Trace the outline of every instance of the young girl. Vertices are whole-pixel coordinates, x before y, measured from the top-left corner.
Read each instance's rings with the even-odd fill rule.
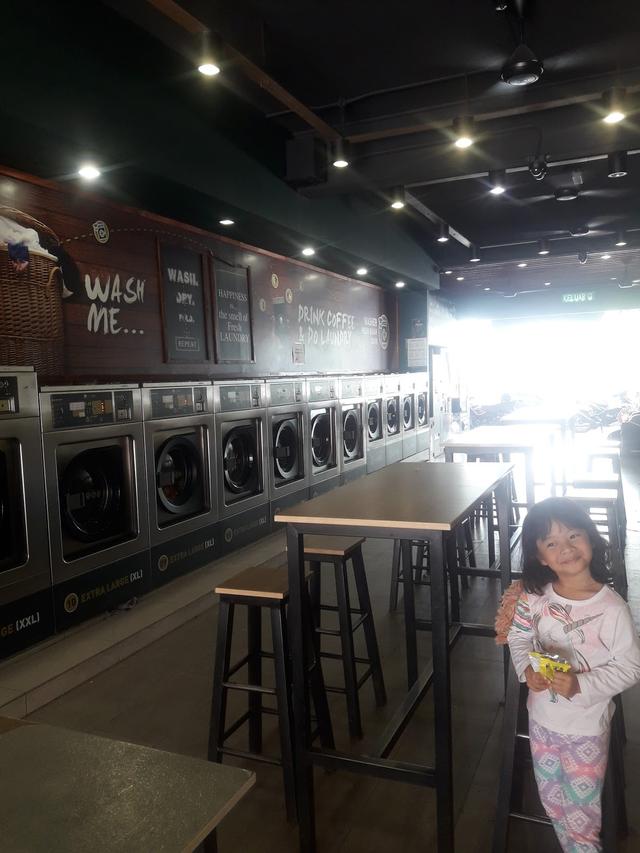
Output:
[[[598,533],[595,525],[582,509],[566,498],[550,498],[535,505],[525,518],[522,535],[523,570],[522,587],[507,639],[517,676],[529,686],[528,702],[530,743],[536,780],[542,804],[552,822],[562,848],[566,853],[596,853],[601,850],[601,795],[607,762],[610,722],[615,708],[612,698],[640,681],[640,643],[628,606],[620,596],[607,585],[606,542]],[[556,654],[571,664],[569,672],[555,672],[551,681],[535,670],[528,655],[532,651]]]

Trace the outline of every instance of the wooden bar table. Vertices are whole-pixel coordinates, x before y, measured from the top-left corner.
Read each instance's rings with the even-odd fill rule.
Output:
[[[525,459],[525,474],[526,506],[530,508],[535,502],[534,451],[543,443],[548,443],[551,460],[553,456],[553,431],[543,426],[535,429],[518,426],[486,426],[476,428],[450,436],[444,444],[445,460],[452,463],[455,452],[470,455],[495,454],[502,453],[509,454],[514,453],[523,455]],[[555,495],[555,477],[551,463],[551,492]]]
[[[454,530],[480,500],[495,493],[498,513],[501,582],[504,590],[511,580],[509,529],[511,465],[454,463],[400,462],[325,494],[277,513],[275,520],[286,524],[289,574],[289,622],[293,668],[294,736],[300,853],[316,853],[313,775],[315,765],[435,788],[437,799],[437,848],[440,853],[452,853],[454,848],[452,737],[449,652],[459,637],[466,633],[494,637],[493,626],[472,625],[449,621],[445,554],[455,556]],[[420,624],[416,619],[413,583],[404,584],[405,622],[409,691],[371,755],[361,756],[312,747],[306,666],[309,626],[303,626],[304,538],[305,533],[400,539],[404,576],[411,578],[411,540],[429,541],[431,568],[431,621]],[[435,767],[428,767],[387,758],[432,681],[434,688],[435,728]],[[417,674],[417,628],[429,628],[432,632],[432,662],[422,673]]]
[[[510,426],[522,425],[535,426],[552,426],[558,428],[561,433],[561,475],[563,490],[567,487],[567,477],[566,456],[569,450],[567,437],[573,435],[570,422],[575,411],[557,409],[540,406],[521,407],[501,418],[501,425]]]
[[[215,849],[214,829],[226,814],[242,799],[255,783],[254,772],[124,742],[21,720],[0,717],[0,850],[10,853],[190,853],[205,841],[208,850]]]

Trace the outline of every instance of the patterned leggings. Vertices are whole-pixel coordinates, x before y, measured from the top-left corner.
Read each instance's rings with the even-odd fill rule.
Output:
[[[572,736],[551,731],[530,720],[529,724],[530,744],[537,786],[543,806],[552,823],[564,853],[600,853],[602,849],[600,839],[601,817],[601,797],[608,756],[609,732],[596,736]]]

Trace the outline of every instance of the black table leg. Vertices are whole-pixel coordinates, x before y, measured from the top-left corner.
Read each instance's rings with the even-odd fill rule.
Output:
[[[302,853],[315,853],[316,849],[313,777],[313,767],[307,753],[311,745],[310,716],[307,706],[307,672],[305,663],[308,658],[307,647],[309,631],[303,631],[303,605],[304,563],[303,538],[292,525],[287,525],[287,546],[289,577],[289,601],[288,622],[293,674],[294,754],[294,760],[299,828],[299,848]]]
[[[434,703],[435,715],[435,761],[437,804],[437,853],[453,853],[454,843],[451,699],[449,653],[449,627],[447,593],[444,553],[444,534],[434,534],[430,541],[431,569],[431,596]]]
[[[457,541],[455,533],[449,533],[446,538],[446,560],[447,572],[450,586],[451,606],[451,620],[454,622],[460,622],[460,596],[458,566]]]
[[[415,588],[413,579],[412,558],[412,547],[411,540],[401,540],[401,549],[402,571],[404,580],[403,589],[403,598],[405,618],[405,629],[408,689],[410,689],[416,681],[418,676],[416,621],[415,610]]]

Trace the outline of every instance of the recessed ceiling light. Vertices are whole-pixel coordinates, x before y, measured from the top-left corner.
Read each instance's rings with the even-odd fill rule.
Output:
[[[516,265],[520,268],[524,268],[527,267],[527,263],[525,262],[521,262]]]
[[[633,285],[634,284],[636,284],[640,283],[640,279],[636,279],[632,280]]]
[[[390,207],[395,210],[402,210],[405,206],[405,192],[404,187],[396,187],[393,191],[391,200]]]
[[[550,254],[550,250],[548,240],[543,239],[539,241],[538,248],[538,254],[542,256]]]
[[[359,276],[364,276],[368,274],[368,269],[365,267],[361,267],[357,268],[356,273]]]
[[[627,242],[625,234],[622,230],[621,232],[618,232],[617,237],[616,244],[615,242],[616,247],[623,247],[627,245]]]
[[[471,263],[477,263],[481,261],[480,255],[478,250],[476,246],[472,244],[470,247],[470,257],[469,259]]]
[[[306,247],[302,249],[302,254],[305,256],[313,256],[315,253],[315,249],[311,247]]]
[[[484,287],[484,291],[490,291],[490,287]]]
[[[506,190],[506,174],[505,170],[491,170],[489,173],[490,193],[494,195],[502,195]]]
[[[86,163],[81,166],[78,170],[78,174],[85,180],[94,180],[100,177],[101,173],[100,169],[95,165],[90,163]]]
[[[610,280],[613,281],[617,281],[617,277],[611,277]]]
[[[544,281],[544,286],[547,287],[551,285],[551,282],[550,281],[546,281],[545,283]]]
[[[608,177],[614,179],[625,177],[628,173],[627,164],[627,151],[619,151],[608,154]]]
[[[575,200],[577,199],[579,194],[577,190],[573,188],[567,187],[566,187],[555,190],[555,199],[560,202],[565,202]]]
[[[611,255],[607,253],[601,255],[601,259],[604,260],[609,260],[611,257]]]
[[[457,276],[456,279],[458,281],[462,281],[464,280],[464,276]]]
[[[234,220],[229,218],[224,218],[219,220],[219,224],[223,225],[224,226],[230,226],[236,223],[235,222]]]
[[[333,166],[336,168],[344,168],[348,167],[349,163],[346,159],[342,158],[338,158],[333,161]]]
[[[219,74],[220,70],[219,66],[212,62],[202,62],[198,67],[198,71],[205,76],[211,77]]]
[[[400,280],[395,282],[395,287],[399,289],[401,289],[405,287],[405,282]]]
[[[604,114],[603,121],[608,124],[616,124],[623,120],[626,116],[625,103],[625,94],[623,89],[619,88],[613,88],[603,95]]]
[[[332,164],[335,168],[342,169],[348,167],[349,161],[347,154],[347,146],[345,142],[342,138],[338,138],[333,144],[333,153]]]
[[[457,148],[464,149],[469,147],[474,143],[473,132],[473,118],[466,116],[455,118],[453,125],[453,131],[455,139],[454,143]]]
[[[448,242],[449,238],[449,229],[445,222],[441,222],[439,229],[439,235],[437,239],[438,242],[443,243]]]
[[[448,269],[450,270],[445,270],[444,273],[446,275],[450,275],[452,274],[452,270]]]

